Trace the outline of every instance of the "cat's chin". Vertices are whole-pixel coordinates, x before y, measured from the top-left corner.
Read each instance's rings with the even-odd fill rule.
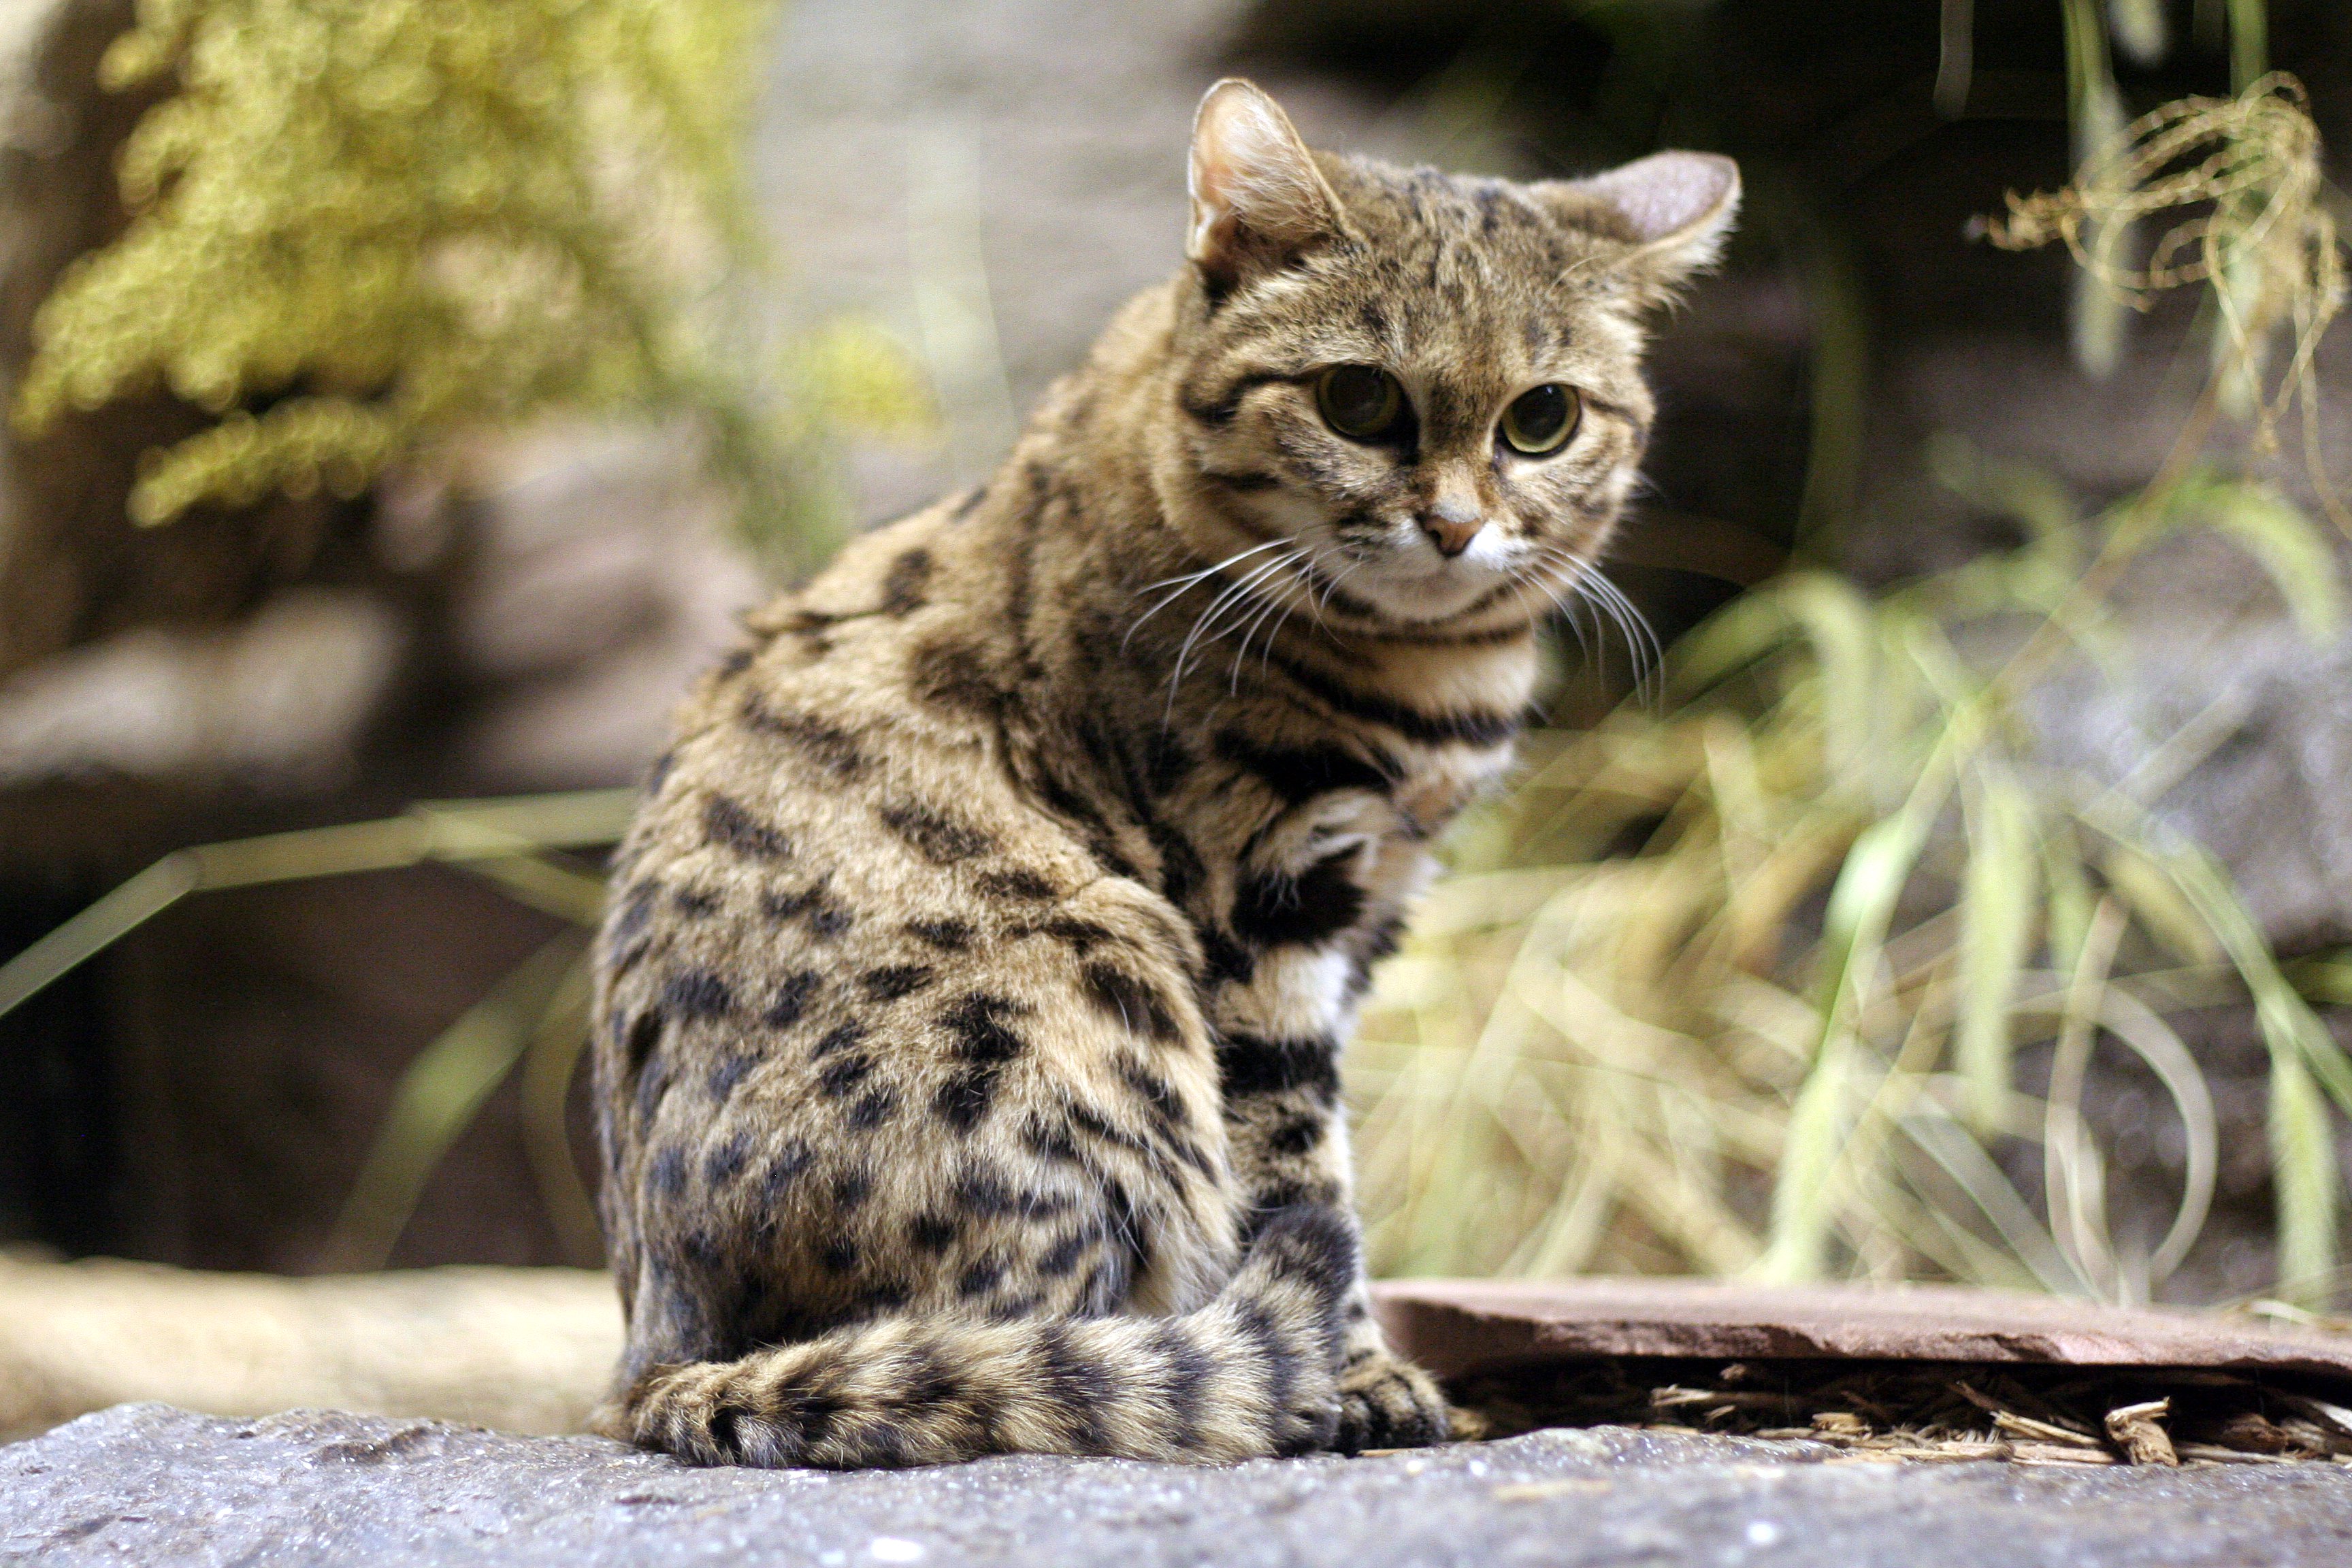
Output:
[[[1508,571],[1468,561],[1454,561],[1418,568],[1400,563],[1381,574],[1364,573],[1349,584],[1358,597],[1387,620],[1407,626],[1434,626],[1496,607],[1496,589],[1507,587],[1513,577]],[[1503,595],[1507,607],[1522,598],[1533,602],[1541,596]]]

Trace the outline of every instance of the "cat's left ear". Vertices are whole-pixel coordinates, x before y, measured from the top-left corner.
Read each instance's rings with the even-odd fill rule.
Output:
[[[1343,231],[1339,202],[1286,115],[1266,93],[1241,79],[1226,79],[1211,87],[1197,110],[1190,158],[1191,225],[1185,254],[1219,288],[1286,265],[1313,246]]]
[[[1531,188],[1562,218],[1630,245],[1630,249],[1612,262],[1610,271],[1626,281],[1644,304],[1668,301],[1690,277],[1716,263],[1736,217],[1741,189],[1738,164],[1727,156],[1687,152],[1662,152],[1584,180],[1543,182]]]

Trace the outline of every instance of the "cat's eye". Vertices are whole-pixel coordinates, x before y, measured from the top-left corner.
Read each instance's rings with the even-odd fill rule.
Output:
[[[1548,384],[1525,392],[1507,407],[1498,426],[1505,442],[1517,453],[1532,457],[1546,456],[1561,448],[1574,433],[1580,419],[1580,398],[1575,389],[1559,384]]]
[[[1409,407],[1402,388],[1391,374],[1375,366],[1346,363],[1325,371],[1316,382],[1318,409],[1328,426],[1340,435],[1359,441],[1372,441],[1396,436],[1404,423]]]

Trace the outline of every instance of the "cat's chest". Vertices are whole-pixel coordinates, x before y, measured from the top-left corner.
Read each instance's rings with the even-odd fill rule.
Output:
[[[1435,871],[1430,840],[1507,764],[1507,753],[1474,754],[1457,751],[1390,761],[1384,776],[1318,791],[1294,791],[1239,821],[1228,821],[1225,888],[1212,891],[1209,908],[1193,910],[1197,924],[1230,934],[1224,968],[1209,987],[1209,1013],[1219,1026],[1279,1037],[1319,1037],[1341,1032],[1370,962],[1389,947],[1411,903]]]

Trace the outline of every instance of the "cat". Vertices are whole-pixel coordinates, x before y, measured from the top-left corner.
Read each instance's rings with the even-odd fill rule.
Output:
[[[1654,408],[1639,371],[1644,316],[1716,258],[1738,201],[1737,166],[1709,154],[1662,153],[1591,179],[1514,184],[1308,152],[1271,98],[1229,79],[1202,100],[1191,149],[1191,222],[1182,269],[1120,310],[1079,371],[1053,386],[1003,468],[983,487],[856,539],[814,581],[746,618],[749,637],[695,689],[614,864],[614,898],[600,939],[593,1090],[607,1173],[601,1203],[629,1330],[600,1430],[698,1462],[859,1468],[1028,1451],[1205,1462],[1444,1441],[1453,1417],[1436,1384],[1383,1343],[1364,1281],[1336,1061],[1371,965],[1392,947],[1441,826],[1503,773],[1538,679],[1537,627],[1589,578],[1634,481]]]

